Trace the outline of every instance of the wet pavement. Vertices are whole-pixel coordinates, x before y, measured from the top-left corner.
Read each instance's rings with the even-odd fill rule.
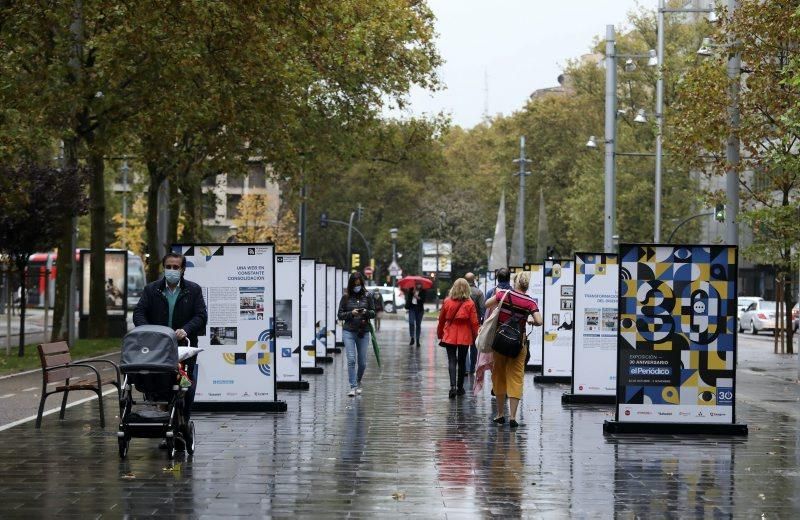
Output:
[[[425,322],[423,348],[408,348],[405,323],[385,319],[381,333],[384,367],[379,372],[372,356],[364,381],[364,395],[349,398],[344,355],[338,355],[322,376],[307,376],[312,390],[280,392],[289,409],[283,414],[237,413],[194,413],[197,429],[197,451],[191,459],[180,456],[171,464],[153,439],[132,439],[128,460],[118,460],[113,398],[106,398],[110,426],[103,430],[98,427],[96,402],[70,408],[63,423],[54,415],[46,417],[41,431],[28,423],[0,432],[0,518],[137,518],[310,517],[534,518],[800,518],[800,427],[796,358],[774,357],[768,341],[754,340],[740,359],[737,419],[750,425],[750,437],[602,436],[602,422],[613,416],[613,406],[562,406],[560,399],[566,385],[533,385],[533,374],[528,374],[518,430],[493,426],[489,384],[478,397],[466,396],[450,401],[445,352],[434,343],[434,323]]]

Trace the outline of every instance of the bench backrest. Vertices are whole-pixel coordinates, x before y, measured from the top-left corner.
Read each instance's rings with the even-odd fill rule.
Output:
[[[44,370],[51,367],[72,363],[68,345],[64,340],[59,342],[38,344],[38,350],[43,371],[44,382],[46,383],[63,381],[72,377],[72,369],[67,367],[48,371]]]

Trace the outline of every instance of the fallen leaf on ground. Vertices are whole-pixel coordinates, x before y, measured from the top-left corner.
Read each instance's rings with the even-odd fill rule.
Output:
[[[392,494],[392,498],[395,500],[404,500],[406,496],[406,493],[401,491],[399,492],[395,492]]]
[[[135,474],[131,473],[126,473],[128,474],[124,474],[120,477],[124,480],[132,480],[136,478]]]

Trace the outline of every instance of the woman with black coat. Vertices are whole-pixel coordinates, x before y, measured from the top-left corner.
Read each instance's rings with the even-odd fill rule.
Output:
[[[375,318],[374,301],[370,294],[366,291],[361,273],[353,271],[348,280],[347,290],[340,300],[337,314],[339,320],[343,321],[343,339],[347,360],[350,389],[347,395],[352,397],[362,393],[361,381],[365,371],[367,354],[370,342],[369,320]]]

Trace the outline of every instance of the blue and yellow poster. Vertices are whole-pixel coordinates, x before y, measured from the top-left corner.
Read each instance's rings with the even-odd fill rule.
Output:
[[[617,422],[704,423],[732,424],[734,420],[736,332],[737,250],[735,246],[715,245],[711,246],[631,245],[622,244],[620,248],[620,274],[618,360]]]

